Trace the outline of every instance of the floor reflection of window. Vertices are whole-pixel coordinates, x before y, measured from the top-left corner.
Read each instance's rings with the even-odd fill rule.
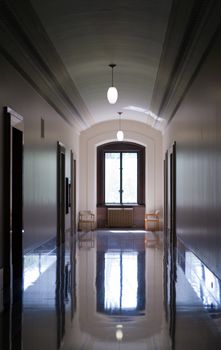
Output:
[[[105,305],[103,306],[107,310],[129,310],[137,308],[138,298],[138,256],[137,252],[107,252],[105,254],[104,293],[105,293],[104,300]]]
[[[24,290],[25,290],[35,282],[46,270],[56,262],[56,255],[54,254],[47,255],[41,254],[28,254],[24,256],[24,275],[23,286]]]
[[[200,299],[203,301],[204,305],[211,305],[215,306],[219,305],[221,300],[220,297],[220,284],[218,279],[199,259],[191,252],[187,251],[185,254],[185,259],[186,263],[185,268],[185,275]]]

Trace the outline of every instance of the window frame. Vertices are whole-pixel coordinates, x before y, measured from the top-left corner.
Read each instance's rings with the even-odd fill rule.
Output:
[[[105,155],[109,153],[116,153],[120,154],[120,181],[119,186],[120,198],[120,202],[118,203],[110,203],[105,201],[106,197],[105,188],[104,191],[104,199],[105,205],[137,205],[138,203],[138,151],[133,151],[129,150],[131,151],[113,151],[115,152],[109,151],[105,151],[104,154],[104,163],[106,162],[106,160]],[[136,153],[137,155],[137,201],[135,202],[131,202],[123,203],[123,193],[124,189],[123,186],[123,154],[127,154],[125,153]],[[106,168],[105,164],[104,165],[104,187],[105,185],[106,172]]]
[[[112,143],[107,143],[97,147],[97,206],[104,206],[108,207],[113,206],[124,206],[145,205],[145,147],[141,145],[135,143],[129,142],[110,142]],[[105,153],[137,153],[137,203],[122,203],[122,193],[121,196],[121,203],[105,203]]]

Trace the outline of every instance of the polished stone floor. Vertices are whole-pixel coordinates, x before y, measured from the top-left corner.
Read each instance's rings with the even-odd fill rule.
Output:
[[[172,349],[179,350],[186,349],[215,350],[221,349],[220,341],[221,335],[221,283],[182,242],[178,242],[178,249],[174,258],[169,248],[166,255],[161,233],[140,231],[112,230],[114,231],[100,231],[79,235],[76,243],[67,237],[65,247],[55,249],[55,241],[50,241],[24,256],[24,268],[23,295],[17,299],[11,309],[0,316],[0,349],[9,350],[53,350],[57,349],[72,350],[166,350]]]

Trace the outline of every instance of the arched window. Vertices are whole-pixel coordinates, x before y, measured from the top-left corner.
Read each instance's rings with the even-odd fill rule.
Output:
[[[113,142],[102,145],[97,148],[97,205],[145,205],[145,148],[139,144],[128,142]]]

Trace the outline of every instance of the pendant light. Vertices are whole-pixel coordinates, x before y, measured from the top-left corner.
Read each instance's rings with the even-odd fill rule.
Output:
[[[116,64],[110,64],[109,66],[112,70],[112,83],[111,88],[110,86],[107,92],[107,98],[110,104],[115,104],[118,98],[118,92],[116,88],[115,86],[114,88],[113,81],[113,70],[115,66],[116,68]]]
[[[119,116],[119,130],[117,132],[117,140],[119,141],[123,141],[124,137],[124,133],[123,132],[121,129],[121,116],[122,112],[118,112]]]

